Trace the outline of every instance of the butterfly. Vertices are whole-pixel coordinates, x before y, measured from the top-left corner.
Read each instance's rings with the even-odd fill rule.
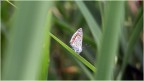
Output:
[[[82,51],[82,44],[83,36],[83,32],[82,28],[79,28],[73,35],[70,41],[70,44],[76,53],[80,54]]]

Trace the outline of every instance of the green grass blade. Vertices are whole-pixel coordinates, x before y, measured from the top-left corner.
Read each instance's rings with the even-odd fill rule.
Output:
[[[96,68],[86,60],[78,54],[75,52],[74,51],[73,49],[72,49],[64,43],[51,33],[48,34],[54,39],[66,49],[77,59],[84,64],[94,72],[96,71]]]
[[[45,30],[44,33],[44,40],[43,44],[42,53],[41,63],[42,65],[40,67],[40,71],[38,75],[39,78],[37,79],[42,80],[47,80],[48,73],[48,69],[50,61],[50,55],[49,57],[50,53],[50,36],[48,35],[50,31],[52,23],[52,13],[50,9],[48,12],[46,23],[45,29],[43,30]]]
[[[104,6],[103,2],[99,1],[98,3],[100,10],[101,17],[102,21],[102,26],[103,28],[104,18]]]
[[[4,0],[6,1],[11,5],[16,8],[17,8],[15,5],[8,0]]]
[[[67,55],[70,56],[68,57],[72,59],[70,60],[74,60],[74,63],[75,61],[78,67],[79,67],[81,72],[85,74],[90,80],[93,80],[94,78],[93,73],[89,70],[90,69],[86,67],[88,66],[86,66],[76,58],[71,54]]]
[[[74,1],[76,2],[84,17],[85,18],[88,25],[91,31],[94,38],[95,42],[99,48],[99,46],[101,38],[101,33],[102,35],[100,28],[94,18],[91,14],[88,9],[82,1]]]
[[[135,21],[137,22],[135,29],[133,31],[131,36],[130,37],[129,42],[128,40],[128,45],[125,53],[124,56],[122,67],[121,71],[118,76],[117,79],[121,79],[125,69],[127,63],[129,58],[132,53],[136,43],[143,28],[143,17],[141,13],[141,17],[138,18],[140,18],[139,21]]]
[[[28,2],[24,1],[20,1],[15,3],[17,3],[17,5],[18,9],[16,11],[13,18],[13,26],[11,27],[11,31],[9,35],[10,41],[9,39],[8,49],[6,50],[5,57],[3,61],[2,74],[2,79],[11,80],[20,80],[24,79],[33,80],[37,79],[37,76],[39,72],[39,67],[41,64],[42,50],[44,38],[44,33],[43,33],[45,30],[44,26],[46,18],[45,17],[47,14],[49,7],[50,9],[51,2],[40,2],[32,1]]]
[[[108,80],[112,79],[114,64],[115,57],[117,53],[118,44],[118,40],[120,31],[120,28],[124,19],[124,2],[115,2],[111,1],[113,2],[107,2],[106,9],[104,10],[106,10],[104,14],[105,15],[104,22],[105,20],[104,25],[104,32],[99,52],[97,53],[99,53],[98,58],[96,63],[97,67],[97,71],[95,77],[95,79],[100,80]]]
[[[85,73],[89,78],[91,80],[95,79],[94,78],[92,74],[91,72],[90,74],[90,72],[82,63],[78,61],[78,63],[82,69],[83,69]]]

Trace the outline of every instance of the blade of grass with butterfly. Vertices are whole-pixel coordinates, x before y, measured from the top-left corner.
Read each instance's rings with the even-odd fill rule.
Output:
[[[66,49],[75,57],[81,62],[84,64],[94,72],[96,72],[96,68],[90,63],[88,61],[78,54],[72,49],[68,46],[55,36],[51,33],[48,34],[54,39]]]

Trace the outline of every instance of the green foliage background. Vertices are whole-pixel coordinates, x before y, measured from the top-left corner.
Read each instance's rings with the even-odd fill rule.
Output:
[[[1,78],[4,80],[61,80],[59,79],[66,80],[108,80],[131,79],[129,80],[138,79],[142,79],[143,73],[143,37],[143,6],[142,2],[127,1],[10,1],[6,0],[1,2],[1,46],[2,48],[1,61],[2,69],[1,67],[2,74]],[[83,51],[79,54],[75,53],[69,44],[71,37],[78,28],[83,28]],[[134,8],[131,7],[132,3],[136,9],[133,13]]]

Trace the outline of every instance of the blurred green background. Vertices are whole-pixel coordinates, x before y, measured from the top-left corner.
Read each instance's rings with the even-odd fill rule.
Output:
[[[1,79],[4,80],[94,80],[92,79],[99,80],[143,80],[143,23],[143,1],[86,1],[11,1],[5,0],[7,1],[1,1]],[[73,51],[69,43],[72,36],[78,28],[83,28],[83,51],[79,55]]]

